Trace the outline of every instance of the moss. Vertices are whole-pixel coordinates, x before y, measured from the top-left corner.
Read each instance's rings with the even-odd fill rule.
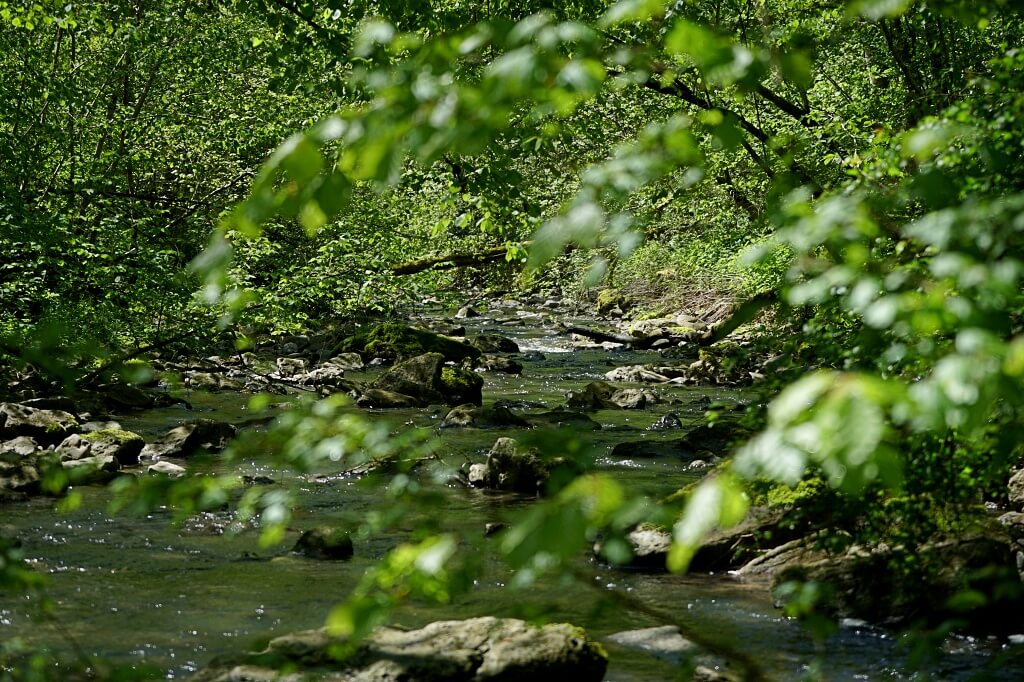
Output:
[[[415,328],[396,322],[386,322],[372,327],[368,330],[345,339],[335,350],[335,355],[339,352],[356,352],[365,356],[384,357],[401,360],[432,352],[440,353],[445,359],[458,362],[466,358],[475,358],[480,356],[480,351],[466,344],[432,332]]]
[[[791,507],[802,506],[807,503],[814,502],[830,489],[823,479],[816,476],[800,481],[794,489],[784,484],[775,485],[767,491],[766,500],[769,507]]]
[[[82,439],[89,442],[93,442],[114,441],[119,442],[142,441],[142,437],[136,433],[120,429],[111,428],[109,429],[102,429],[81,435]]]
[[[603,314],[609,312],[617,307],[622,311],[626,311],[631,307],[632,303],[631,299],[623,294],[618,289],[606,288],[599,292],[597,298],[597,308],[598,312]]]

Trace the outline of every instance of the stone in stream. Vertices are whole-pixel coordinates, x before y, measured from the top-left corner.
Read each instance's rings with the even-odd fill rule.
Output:
[[[531,494],[540,494],[550,474],[551,466],[541,458],[536,450],[523,447],[513,438],[499,438],[494,444],[488,454],[486,463],[471,465],[469,473],[469,481],[473,486]]]
[[[347,560],[353,557],[354,551],[353,543],[348,532],[339,528],[328,526],[324,526],[304,531],[295,544],[292,551],[310,558],[330,560]]]
[[[98,391],[107,405],[116,410],[135,410],[148,409],[154,406],[154,398],[143,390],[135,386],[120,382],[110,383],[98,387]]]
[[[814,536],[800,538],[759,556],[738,570],[737,575],[747,580],[770,580],[774,587],[790,581],[813,581],[830,586],[827,599],[819,608],[842,617],[852,617],[874,623],[941,622],[956,618],[969,620],[974,628],[995,633],[1019,632],[1021,610],[1024,605],[1013,554],[1013,541],[997,522],[953,537],[938,538],[915,546],[913,552],[914,571],[894,570],[894,566],[908,566],[908,548],[900,546],[854,544],[841,551],[829,553],[819,547]]]
[[[634,649],[649,653],[657,657],[677,664],[687,657],[698,651],[698,646],[683,637],[678,626],[670,625],[618,632],[608,636],[608,641],[627,648]]]
[[[278,377],[288,378],[305,373],[307,365],[307,360],[300,358],[278,357],[275,362]]]
[[[671,440],[661,440],[651,439],[618,443],[611,450],[611,456],[619,458],[644,458],[673,457],[689,462],[700,459],[713,462],[728,453],[734,443],[745,437],[749,431],[737,426],[719,424],[714,426],[703,425],[689,431],[684,437]]]
[[[59,443],[69,435],[79,431],[79,424],[75,416],[65,411],[39,409],[15,403],[0,403],[0,438],[15,438],[21,436],[27,436],[44,446]]]
[[[143,438],[138,434],[121,429],[102,429],[75,436],[71,438],[79,438],[90,445],[90,451],[93,456],[112,456],[122,465],[138,464],[140,454],[145,444]]]
[[[343,341],[335,351],[356,352],[365,358],[382,358],[402,360],[428,353],[440,353],[446,361],[461,362],[467,358],[478,358],[482,353],[470,345],[455,339],[397,322],[387,322],[375,325]]]
[[[528,680],[532,682],[598,682],[603,679],[607,665],[607,653],[580,628],[565,623],[534,626],[520,620],[486,617],[463,620],[434,622],[418,630],[405,630],[387,627],[378,628],[361,643],[355,653],[343,661],[338,661],[332,650],[343,640],[332,638],[325,629],[299,632],[274,638],[264,651],[200,672],[194,682],[236,682],[240,680],[275,680],[324,678],[365,682],[392,682],[398,680],[421,682]],[[278,674],[278,669],[291,671],[286,679]]]
[[[570,391],[567,395],[566,407],[586,411],[608,409],[618,409],[618,405],[614,403],[610,399],[615,389],[605,382],[590,382],[579,391]]]
[[[496,404],[488,407],[466,404],[454,407],[443,419],[439,428],[501,428],[512,427],[527,428],[531,425],[526,420],[510,411],[506,406]]]
[[[362,358],[358,353],[344,352],[335,355],[322,364],[335,366],[347,371],[356,371],[364,368],[365,364]]]
[[[222,450],[236,433],[235,427],[230,424],[207,419],[201,419],[194,422],[183,424],[170,430],[153,443],[145,445],[140,454],[140,459],[149,460],[171,457],[183,458],[191,456],[201,449],[211,452]]]
[[[580,431],[589,430],[601,430],[601,425],[585,414],[560,408],[554,410],[528,415],[530,421],[536,426],[544,428],[565,429],[571,429]]]
[[[678,415],[670,412],[665,414],[653,423],[649,428],[651,430],[666,430],[682,428],[682,423]]]
[[[478,405],[482,404],[482,391],[483,379],[474,372],[455,367],[446,366],[444,356],[438,353],[426,353],[396,365],[379,377],[373,387],[413,397],[422,405],[437,403],[456,405],[467,403]]]
[[[672,378],[654,370],[642,365],[634,365],[615,368],[604,375],[609,381],[633,383],[666,383]]]
[[[523,365],[519,362],[510,358],[500,356],[488,355],[484,355],[473,363],[475,371],[483,371],[503,373],[517,375],[521,374],[523,370]]]
[[[418,407],[422,404],[418,399],[407,395],[381,389],[373,388],[368,388],[361,391],[356,401],[356,406],[364,408],[389,409]]]
[[[651,391],[646,389],[630,388],[621,388],[614,391],[609,399],[614,404],[622,409],[643,409],[651,405],[658,404],[662,402],[661,398]]]
[[[481,316],[477,310],[470,305],[466,305],[459,309],[454,315],[455,319],[465,319],[479,317]]]
[[[1008,501],[1012,507],[1018,510],[1024,509],[1024,467],[1016,472],[1010,477],[1007,488]]]
[[[0,492],[7,494],[14,493],[14,499],[22,495],[35,495],[40,493],[43,473],[47,460],[42,457],[30,456],[26,457],[12,452],[0,453]]]
[[[26,436],[20,436],[0,444],[0,452],[12,452],[22,456],[29,456],[41,449],[39,445],[33,438]]]
[[[470,341],[471,345],[479,350],[483,353],[493,353],[497,352],[508,353],[518,353],[520,349],[517,343],[509,338],[494,334],[480,334]]]
[[[172,478],[179,478],[184,476],[187,472],[186,468],[168,461],[161,460],[154,463],[147,467],[147,472],[151,474],[162,475]]]
[[[120,464],[113,455],[93,455],[77,459],[61,461],[61,465],[68,474],[72,484],[86,485],[95,484],[104,484],[116,477],[121,468]]]

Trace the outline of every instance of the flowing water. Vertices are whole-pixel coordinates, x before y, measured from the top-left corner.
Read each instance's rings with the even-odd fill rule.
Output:
[[[74,648],[124,664],[156,666],[167,679],[185,678],[215,656],[243,651],[276,634],[321,625],[331,605],[343,599],[365,570],[395,543],[387,538],[357,544],[355,559],[348,562],[313,561],[281,549],[259,549],[254,532],[218,535],[170,525],[168,512],[142,517],[107,514],[107,491],[87,486],[80,509],[62,515],[46,498],[0,508],[2,523],[16,528],[30,558],[51,580],[46,594],[54,601],[53,617],[42,617],[33,598],[0,593],[0,637],[67,651]],[[818,660],[828,680],[925,679],[900,673],[907,653],[887,631],[850,623],[819,647],[801,626],[776,610],[763,586],[747,586],[727,576],[678,576],[617,570],[594,564],[599,589],[570,582],[541,583],[525,594],[503,587],[511,571],[492,562],[471,593],[444,607],[413,605],[398,612],[396,622],[410,627],[449,617],[530,615],[529,605],[543,605],[547,619],[573,621],[600,639],[617,631],[664,624],[618,606],[609,608],[601,592],[619,589],[649,605],[678,615],[716,637],[735,643],[781,680],[797,680]],[[545,405],[548,409],[564,404],[564,393],[601,377],[612,366],[658,361],[652,352],[571,351],[564,337],[531,323],[496,326],[491,318],[470,320],[470,334],[493,331],[517,339],[523,351],[540,351],[545,359],[528,361],[522,377],[488,374],[484,389],[485,403],[501,398]],[[741,391],[709,388],[673,387],[658,389],[677,403],[638,411],[602,411],[593,415],[606,429],[588,435],[598,454],[598,464],[632,489],[662,496],[698,478],[672,458],[627,459],[609,457],[610,447],[619,441],[667,437],[645,429],[666,411],[676,411],[685,422],[695,423],[703,415],[708,399],[739,403],[752,399]],[[1024,647],[962,638],[947,640],[944,655],[928,668],[932,679],[1024,679]],[[334,478],[326,482],[301,483],[295,529],[349,520],[374,506],[379,496],[352,478]],[[195,393],[188,396],[193,408],[171,407],[119,418],[124,427],[150,437],[184,420],[200,416],[239,422],[248,418],[245,395]],[[466,537],[482,535],[484,525],[530,504],[521,498],[453,487],[446,492],[449,526]],[[672,664],[647,654],[609,645],[611,663],[606,680],[651,682],[673,678]],[[496,438],[513,431],[469,429],[440,431],[444,451],[453,460],[480,459]],[[398,424],[435,425],[444,411],[392,410],[380,416]],[[243,472],[283,479],[255,454]],[[227,513],[208,515],[207,521],[231,521]]]

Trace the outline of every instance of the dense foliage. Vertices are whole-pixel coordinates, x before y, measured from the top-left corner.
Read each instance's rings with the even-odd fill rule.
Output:
[[[611,560],[623,557],[622,534],[641,519],[675,524],[670,568],[683,570],[706,531],[740,520],[749,502],[741,478],[794,486],[813,475],[852,496],[842,529],[862,539],[918,543],[964,528],[985,501],[1000,499],[1008,472],[1020,455],[1024,342],[1021,335],[1024,210],[1024,27],[1013,3],[922,0],[509,3],[268,2],[190,4],[111,2],[59,10],[1,1],[0,156],[0,245],[7,254],[0,295],[10,356],[55,321],[64,347],[86,334],[127,349],[230,320],[248,333],[298,330],[468,282],[433,271],[399,282],[389,271],[404,260],[505,244],[514,270],[494,266],[479,282],[582,288],[608,273],[619,284],[664,277],[778,304],[767,343],[782,358],[764,392],[774,394],[758,435],[740,449],[730,469],[691,490],[681,508],[631,498],[607,474],[591,473],[566,483],[503,537],[502,552],[519,570],[519,584],[570,565],[592,536],[604,531]],[[398,548],[330,619],[337,631],[363,634],[411,591],[442,601],[468,585],[455,538],[440,533]],[[342,437],[330,402],[272,435],[288,466],[312,466],[301,458],[333,456],[314,444]],[[269,538],[287,522],[286,500],[245,500],[268,518]],[[359,452],[367,437],[356,419],[340,452]],[[397,499],[423,492],[402,476],[388,488]],[[394,520],[375,516],[366,523],[377,533]]]

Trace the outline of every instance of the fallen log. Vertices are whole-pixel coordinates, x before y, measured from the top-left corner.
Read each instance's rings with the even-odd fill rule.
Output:
[[[674,345],[684,341],[702,347],[709,346],[724,339],[742,325],[752,320],[765,308],[778,303],[778,294],[772,290],[755,296],[735,307],[729,317],[705,331],[682,334],[658,334],[636,337],[573,325],[560,325],[561,332],[565,334],[575,334],[601,342],[620,343],[634,348],[647,349],[660,340],[667,339]]]
[[[637,337],[626,335],[613,333],[595,329],[573,325],[560,325],[560,329],[563,334],[576,334],[596,341],[618,343],[635,347],[646,347],[662,336],[648,337]]]

